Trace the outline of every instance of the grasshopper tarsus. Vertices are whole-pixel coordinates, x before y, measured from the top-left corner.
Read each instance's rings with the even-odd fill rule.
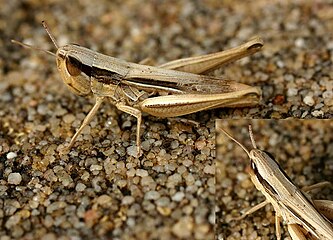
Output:
[[[59,155],[61,156],[69,154],[69,153],[71,150],[72,149],[67,146],[63,146],[57,151],[59,151]]]

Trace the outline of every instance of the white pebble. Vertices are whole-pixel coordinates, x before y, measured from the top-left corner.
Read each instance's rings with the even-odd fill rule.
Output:
[[[12,159],[18,156],[17,155],[15,152],[9,152],[7,155],[7,159]]]
[[[186,180],[186,184],[189,185],[189,186],[194,184],[195,180],[195,179],[192,174],[188,174],[185,179]]]
[[[14,226],[18,226],[17,225],[20,221],[21,220],[21,216],[19,214],[15,214],[15,215],[10,216],[7,221],[6,220],[5,226],[8,230],[12,229]]]
[[[182,192],[178,192],[172,196],[172,200],[178,202],[182,201],[185,196],[186,195]]]
[[[82,183],[78,183],[75,188],[75,189],[77,192],[81,192],[85,190],[86,189],[86,185]]]
[[[170,183],[174,185],[180,183],[182,180],[182,176],[180,174],[176,173],[168,177],[168,183]]]
[[[301,118],[305,118],[308,114],[308,111],[306,111],[302,114]]]
[[[298,90],[295,88],[289,88],[288,87],[287,94],[289,97],[296,96],[298,94]]]
[[[11,184],[17,185],[20,184],[21,180],[22,182],[22,178],[20,174],[21,173],[10,173],[8,177],[8,183]]]
[[[215,166],[213,165],[206,165],[204,168],[204,173],[209,174],[215,174]]]
[[[151,144],[154,143],[155,140],[153,139],[148,139],[150,140],[146,140],[141,143],[141,145],[142,149],[147,151],[151,148]]]
[[[75,121],[76,118],[75,117],[73,114],[67,114],[63,116],[63,121],[68,124],[69,124]]]
[[[323,111],[319,110],[314,110],[316,111],[311,112],[311,116],[312,115],[315,117],[319,117],[324,115]]]
[[[188,167],[194,164],[193,163],[191,160],[184,160],[183,163],[184,166]]]
[[[103,167],[100,165],[94,164],[90,166],[90,171],[98,171],[102,170]]]
[[[130,217],[131,218],[128,218],[126,222],[127,223],[127,227],[128,225],[131,229],[132,228],[136,225],[136,222],[134,218]]]
[[[150,191],[145,194],[145,199],[150,200],[155,200],[160,198],[160,193],[156,191]]]
[[[136,175],[142,177],[148,176],[148,171],[143,169],[137,169],[136,171]]]
[[[327,44],[327,49],[333,49],[333,41],[329,41]]]
[[[329,90],[328,90],[324,92],[323,92],[322,96],[324,97],[322,98],[329,98],[327,99],[333,98],[333,91]]]
[[[304,97],[303,101],[306,105],[311,106],[312,106],[316,103],[315,102],[312,96],[306,95],[308,96]]]
[[[248,179],[248,174],[244,173],[240,173],[242,172],[238,173],[237,172],[236,178],[237,176],[237,180],[239,180],[241,182],[247,179]]]
[[[133,146],[130,146],[126,148],[127,154],[134,157],[137,157],[137,148],[134,144]]]
[[[162,197],[157,200],[156,201],[156,205],[162,207],[166,207],[170,205],[170,199],[167,197]]]
[[[295,46],[299,48],[303,48],[305,46],[305,42],[303,38],[297,38],[295,41]]]
[[[122,200],[122,204],[124,205],[128,205],[132,204],[135,200],[134,197],[130,196],[125,196]]]
[[[112,199],[111,197],[105,194],[102,195],[97,198],[97,203],[100,205],[105,206],[111,203]]]
[[[279,60],[276,62],[276,64],[279,68],[283,68],[285,65],[283,61]]]
[[[291,74],[286,74],[284,77],[285,80],[288,81],[293,81],[294,80],[294,76]]]
[[[179,220],[177,223],[173,225],[172,229],[172,233],[176,235],[178,237],[176,238],[186,239],[190,239],[193,229],[193,222],[191,218],[190,217],[186,217],[184,218]]]
[[[130,168],[127,172],[127,176],[130,177],[134,177],[136,172],[137,171],[133,168]]]

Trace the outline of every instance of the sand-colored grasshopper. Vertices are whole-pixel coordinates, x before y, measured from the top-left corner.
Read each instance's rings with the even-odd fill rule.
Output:
[[[252,181],[258,190],[262,192],[266,199],[265,201],[255,206],[248,210],[240,217],[234,220],[239,220],[270,203],[272,204],[275,211],[275,217],[276,235],[277,239],[281,239],[280,223],[282,219],[287,223],[288,230],[293,240],[319,239],[324,240],[328,240],[333,239],[333,225],[327,218],[333,218],[332,214],[333,210],[333,202],[324,200],[310,200],[304,192],[331,184],[328,182],[324,182],[300,189],[294,184],[280,166],[274,159],[270,153],[258,149],[253,136],[251,125],[249,125],[249,134],[253,147],[250,151],[222,128],[219,125],[217,130],[222,132],[240,146],[246,153],[250,159],[250,167],[248,171]]]
[[[120,110],[137,118],[136,142],[138,155],[140,152],[140,128],[142,120],[142,111],[158,117],[175,117],[209,109],[224,107],[240,107],[257,105],[261,95],[260,89],[233,81],[210,76],[199,75],[217,69],[222,65],[252,54],[260,50],[263,45],[263,41],[257,37],[244,44],[232,49],[216,53],[172,61],[157,67],[129,62],[101,54],[84,47],[71,43],[60,48],[44,22],[43,26],[57,49],[57,53],[42,50],[56,57],[57,68],[64,82],[73,93],[81,96],[94,95],[96,99],[95,104],[69,143],[68,149],[70,149],[81,132],[90,122],[103,102],[107,99]],[[32,46],[13,41],[18,44],[33,48]]]

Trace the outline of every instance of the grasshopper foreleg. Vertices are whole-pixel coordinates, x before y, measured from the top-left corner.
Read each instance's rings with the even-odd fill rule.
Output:
[[[103,102],[104,101],[104,97],[96,97],[96,101],[95,104],[88,114],[85,118],[79,129],[77,130],[75,134],[72,138],[69,144],[65,149],[64,147],[64,152],[68,152],[71,149],[75,142],[77,138],[80,134],[84,128],[84,127],[88,125],[96,114],[100,106]]]

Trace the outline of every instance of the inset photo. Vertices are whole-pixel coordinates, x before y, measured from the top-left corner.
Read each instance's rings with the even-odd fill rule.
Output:
[[[280,120],[230,120],[216,120],[216,146],[217,150],[216,185],[216,239],[222,240],[245,239],[333,239],[333,185],[332,181],[333,161],[333,120],[298,120],[294,119]]]

